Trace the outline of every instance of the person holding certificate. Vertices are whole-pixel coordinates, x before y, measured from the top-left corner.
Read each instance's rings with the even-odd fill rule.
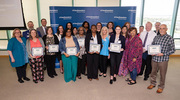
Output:
[[[29,63],[31,67],[33,81],[34,83],[38,83],[38,80],[43,81],[44,81],[44,73],[43,68],[44,56],[43,58],[45,48],[44,43],[42,39],[42,38],[39,37],[36,30],[34,29],[33,29],[30,31],[29,38],[26,42],[26,46],[28,54],[29,59]],[[38,52],[39,51],[41,52]]]
[[[167,34],[167,25],[163,24],[160,27],[160,35],[157,35],[154,39],[152,43],[152,45],[160,45],[161,47],[161,52],[157,54],[153,54],[152,57],[152,71],[150,77],[151,81],[150,79],[150,85],[146,88],[150,89],[154,88],[156,85],[157,70],[160,70],[160,84],[158,86],[158,90],[155,92],[160,93],[162,93],[165,86],[165,82],[166,74],[168,66],[169,56],[175,52],[175,47],[174,40],[171,36]],[[159,49],[158,47],[157,50]]]
[[[98,76],[98,72],[99,58],[99,54],[102,47],[102,40],[100,34],[95,33],[97,32],[97,30],[96,25],[92,25],[91,28],[91,33],[89,33],[86,35],[85,42],[85,47],[87,54],[87,77],[91,82],[93,78],[94,79],[99,80]]]
[[[139,73],[141,69],[142,59],[142,55],[143,51],[142,42],[140,38],[138,37],[137,33],[137,29],[134,27],[132,27],[129,29],[130,33],[130,37],[128,38],[126,43],[125,46],[126,49],[125,49],[123,57],[124,61],[123,64],[123,68],[125,69],[127,68],[129,70],[130,74],[130,78],[128,78],[125,80],[129,83],[127,84],[130,85],[136,84],[136,77],[138,73]]]
[[[76,79],[77,71],[78,57],[80,53],[79,43],[78,42],[76,37],[72,36],[72,32],[71,29],[66,29],[64,32],[63,36],[59,44],[59,48],[61,52],[62,56],[62,58],[64,69],[64,78],[65,82],[70,82],[72,79],[75,83]]]
[[[57,53],[59,50],[58,46],[59,42],[59,41],[56,35],[53,35],[53,30],[51,26],[49,26],[46,31],[47,35],[44,35],[43,38],[44,43],[45,47],[45,58],[44,56],[45,63],[47,67],[47,72],[49,77],[54,78],[54,76],[57,76],[57,74],[55,70],[55,62],[57,55]]]
[[[108,76],[106,74],[107,68],[107,64],[109,53],[108,47],[109,45],[109,40],[110,36],[109,35],[108,28],[104,26],[102,29],[101,33],[100,33],[102,40],[102,44],[103,46],[100,53],[100,72],[102,72],[98,75],[101,76],[103,75],[104,77]]]
[[[28,54],[26,50],[26,40],[25,38],[21,36],[21,32],[20,29],[16,28],[17,29],[14,29],[12,38],[10,39],[8,43],[7,50],[9,55],[11,66],[16,68],[16,72],[18,77],[18,82],[20,83],[24,83],[23,79],[24,80],[29,81],[30,79],[26,77],[26,71],[28,60]]]
[[[120,26],[116,26],[115,30],[115,34],[113,34],[110,38],[110,45],[109,43],[110,47],[109,46],[110,54],[110,60],[111,64],[110,69],[110,84],[113,84],[113,80],[115,83],[116,79],[116,75],[118,74],[119,68],[119,67],[123,53],[123,52],[125,48],[125,39],[126,41],[125,37],[120,34],[121,30],[121,27]]]
[[[77,75],[78,79],[81,79],[81,74],[87,75],[85,73],[85,66],[87,59],[87,53],[85,51],[85,39],[86,35],[85,37],[85,31],[84,26],[83,28],[82,26],[78,28],[78,33],[80,33],[75,36],[78,40],[80,48],[80,55],[78,57],[78,66]]]

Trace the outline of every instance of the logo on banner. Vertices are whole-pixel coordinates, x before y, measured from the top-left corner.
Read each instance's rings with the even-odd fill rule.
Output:
[[[106,10],[102,9],[101,11],[100,9],[100,12],[109,13],[113,13],[113,10]]]
[[[115,16],[114,17],[115,19],[122,20],[127,20],[127,17]]]
[[[86,16],[86,18],[93,19],[99,19],[99,16]]]
[[[75,22],[71,24],[75,25],[80,26],[84,23],[82,22]]]
[[[50,10],[50,13],[58,13],[58,10]]]
[[[131,12],[136,13],[136,10],[135,10],[130,9],[130,10],[127,11]]]
[[[83,10],[73,9],[72,12],[81,13],[85,13],[85,10]]]
[[[60,16],[59,19],[67,20],[71,20],[72,18],[72,16]]]

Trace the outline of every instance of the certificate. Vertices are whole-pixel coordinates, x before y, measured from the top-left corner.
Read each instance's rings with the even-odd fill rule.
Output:
[[[101,45],[99,44],[90,44],[90,50],[88,51],[93,52],[97,52],[95,51],[100,52],[100,49]]]
[[[77,48],[75,47],[67,47],[66,49],[66,53],[69,55],[76,55],[77,53]]]
[[[120,53],[121,51],[120,52],[121,48],[121,44],[115,43],[110,43],[110,51],[113,52]]]
[[[85,40],[83,37],[82,39],[78,39],[79,46],[83,47],[84,46]]]
[[[42,56],[43,54],[43,48],[41,47],[35,47],[33,48],[32,49],[32,56]]]
[[[48,51],[51,52],[59,52],[59,45],[49,45]]]
[[[148,54],[150,55],[157,54],[161,53],[161,46],[159,45],[148,45]]]

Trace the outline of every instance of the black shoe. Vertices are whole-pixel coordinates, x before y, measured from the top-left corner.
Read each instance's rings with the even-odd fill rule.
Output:
[[[54,78],[53,74],[52,76],[48,76],[51,78]]]
[[[41,82],[45,81],[43,80],[45,79],[40,79]]]
[[[37,84],[38,82],[33,80],[33,82]]]
[[[20,83],[24,83],[25,82],[21,79],[18,79],[19,84]]]
[[[23,80],[30,81],[30,79],[26,77],[22,79],[25,79]]]
[[[145,81],[147,81],[149,79],[145,77],[144,80]]]
[[[111,78],[109,82],[111,84],[113,84],[113,80]]]
[[[54,76],[58,76],[58,74],[54,74]]]
[[[115,78],[114,76],[113,81],[116,81],[116,77]]]
[[[134,84],[131,80],[128,84],[128,85],[132,85],[136,84],[136,81],[134,81]]]

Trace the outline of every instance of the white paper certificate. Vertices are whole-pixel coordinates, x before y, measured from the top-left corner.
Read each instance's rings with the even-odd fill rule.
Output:
[[[83,37],[82,39],[78,39],[79,46],[83,47],[85,43],[85,39]]]
[[[49,52],[59,52],[59,45],[49,45],[49,49],[48,47]]]
[[[33,48],[32,49],[32,56],[42,56],[43,54],[43,48],[41,47],[35,47]]]
[[[115,43],[110,43],[110,51],[113,52],[120,53],[121,51],[120,52],[121,48],[121,44]]]
[[[100,52],[100,49],[101,45],[99,44],[90,44],[90,50],[88,51],[93,52],[97,52],[95,51]]]
[[[66,53],[69,55],[76,55],[77,53],[77,48],[75,47],[67,47],[66,49]]]
[[[161,46],[159,45],[148,45],[148,54],[150,55],[154,54],[158,54],[161,53]]]

